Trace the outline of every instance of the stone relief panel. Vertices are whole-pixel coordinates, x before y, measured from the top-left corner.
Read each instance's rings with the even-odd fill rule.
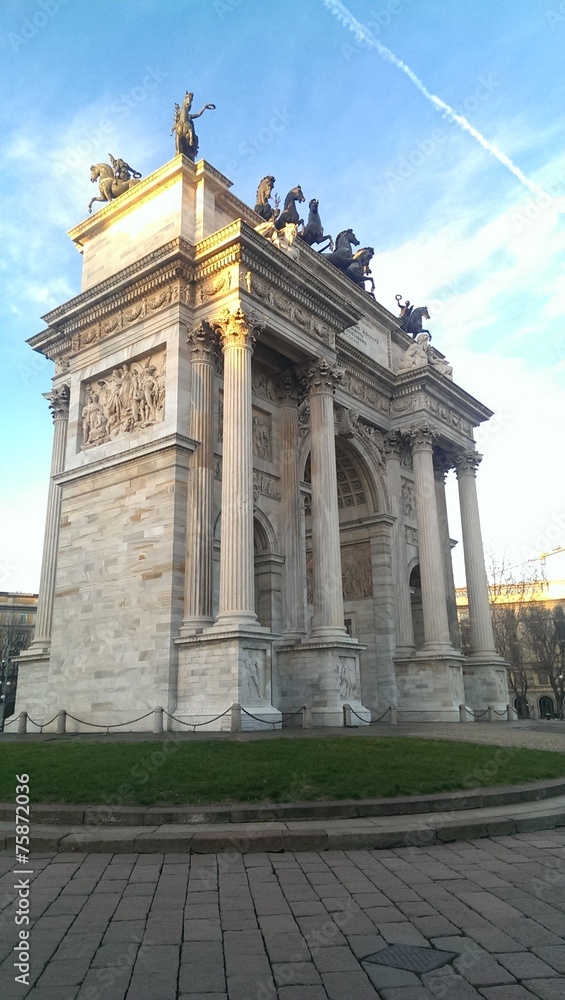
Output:
[[[328,345],[333,347],[335,343],[335,334],[333,330],[313,313],[300,306],[288,296],[282,293],[270,283],[260,278],[252,271],[247,271],[245,277],[246,286],[249,293],[254,294],[301,329]]]
[[[259,458],[269,462],[272,462],[272,421],[271,414],[257,408],[253,406],[252,415],[252,434],[253,454]]]
[[[252,362],[252,393],[269,400],[276,400],[276,388],[272,374],[265,368],[259,364]]]
[[[412,483],[405,479],[402,479],[402,491],[403,511],[405,516],[413,520],[416,519],[415,489]]]
[[[373,596],[373,585],[370,547],[369,542],[359,544],[342,546],[341,552],[343,594],[344,600],[354,600],[368,598]]]
[[[165,413],[165,374],[166,352],[162,350],[106,371],[83,383],[81,417],[81,450],[86,450],[162,421]]]
[[[357,701],[359,698],[357,679],[355,666],[355,662],[351,657],[338,656],[336,667],[338,677],[339,689],[339,697],[346,701]]]
[[[246,654],[242,661],[241,688],[241,696],[243,704],[256,704],[267,700],[267,683],[265,653],[260,650],[252,650]]]
[[[417,546],[418,542],[418,538],[417,529],[409,526],[405,526],[405,537],[406,543],[412,545]]]

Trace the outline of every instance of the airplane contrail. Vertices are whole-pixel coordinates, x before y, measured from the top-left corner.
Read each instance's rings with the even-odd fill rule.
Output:
[[[487,140],[468,120],[435,94],[431,93],[417,75],[389,49],[376,39],[369,30],[356,19],[340,0],[322,0],[323,5],[354,34],[357,41],[364,41],[371,47],[375,49],[382,59],[391,63],[408,77],[415,86],[434,107],[441,112],[443,116],[473,136],[478,143],[504,166],[535,196],[554,201],[539,185],[529,179],[512,160],[493,143]]]

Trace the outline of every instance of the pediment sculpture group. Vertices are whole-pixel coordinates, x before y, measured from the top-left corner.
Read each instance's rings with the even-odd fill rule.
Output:
[[[322,244],[318,251],[326,261],[374,298],[375,285],[369,265],[375,253],[373,246],[361,247],[353,229],[349,228],[338,233],[334,241],[324,229],[320,216],[318,199],[310,198],[308,205],[308,217],[305,224],[296,206],[306,201],[300,185],[293,187],[286,196],[281,210],[279,196],[273,193],[275,176],[265,175],[258,185],[254,210],[261,220],[254,229],[292,257],[298,257],[298,240],[311,246]],[[94,202],[110,202],[140,181],[141,175],[124,160],[109,154],[110,164],[100,163],[91,166],[91,182],[99,182],[99,197],[93,197],[87,207],[90,214]],[[423,328],[422,319],[429,320],[430,316],[426,306],[413,307],[408,299],[403,305],[398,294],[396,298],[400,312],[399,321],[401,329],[412,336],[415,342],[402,360],[402,370],[421,366],[431,355],[428,349],[431,338],[429,331]],[[193,122],[208,110],[215,110],[215,104],[206,104],[196,113],[192,112],[193,92],[187,91],[181,105],[175,104],[174,119],[171,131],[175,136],[175,151],[194,162],[198,152],[198,141]],[[449,377],[451,372],[441,371]]]

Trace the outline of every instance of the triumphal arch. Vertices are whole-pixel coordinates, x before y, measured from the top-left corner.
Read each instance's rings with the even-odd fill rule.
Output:
[[[367,292],[365,263],[357,276],[302,240],[295,224],[277,226],[267,198],[254,210],[230,193],[231,182],[210,164],[181,153],[149,176],[129,185],[127,168],[120,179],[127,188],[69,233],[83,257],[82,292],[44,317],[48,328],[31,339],[31,346],[56,363],[52,391],[45,394],[54,418],[54,444],[36,637],[20,664],[17,708],[42,721],[64,708],[73,716],[69,729],[134,722],[129,728],[151,729],[151,710],[163,705],[172,730],[191,722],[221,729],[230,715],[217,718],[233,704],[241,704],[243,728],[296,723],[301,706],[311,709],[313,725],[342,725],[344,704],[349,704],[359,725],[394,707],[400,720],[457,720],[460,706],[503,711],[507,701],[505,666],[494,650],[477,502],[474,429],[492,413],[458,385],[444,356]],[[451,469],[458,479],[473,651],[464,657],[459,647],[444,483]]]

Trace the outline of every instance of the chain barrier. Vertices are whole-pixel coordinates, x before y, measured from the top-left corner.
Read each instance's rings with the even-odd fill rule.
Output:
[[[365,719],[358,714],[352,707],[350,709],[351,713],[357,717],[358,719],[366,724],[371,725],[381,721],[391,710],[390,705],[381,716],[376,719],[371,720],[368,724]]]
[[[279,720],[273,721],[262,719],[256,716],[249,712],[242,706],[241,711],[251,718],[266,725],[272,725],[274,730],[280,723]]]
[[[5,720],[3,723],[3,729],[5,730],[6,727],[19,721],[19,716],[18,716],[9,720]]]
[[[487,708],[484,712],[480,713],[475,713],[471,710],[469,710],[465,705],[465,711],[476,721],[480,719],[486,715],[488,713],[489,709]]]
[[[162,713],[172,720],[180,724],[188,727],[192,727],[192,731],[194,732],[196,728],[211,724],[212,722],[216,721],[231,712],[231,706],[219,715],[205,722],[195,723],[186,722],[172,715],[164,709]]]
[[[505,710],[501,712],[499,712],[496,710],[494,710],[494,714],[500,717],[506,716],[507,715],[507,711]]]
[[[40,733],[43,733],[43,728],[48,725],[49,725],[53,722],[58,718],[58,714],[51,719],[47,722],[40,724],[36,722],[28,716],[28,722],[30,722],[34,725],[39,729]]]
[[[110,729],[117,728],[127,725],[131,725],[148,717],[154,714],[152,710],[133,720],[128,720],[127,722],[112,724],[99,724],[80,719],[67,712],[66,717],[83,725],[88,725],[96,728],[105,729],[105,734],[109,734]]]
[[[294,717],[304,712],[306,706],[302,706],[302,707],[293,713],[281,713],[281,722],[282,720],[283,719],[289,719]]]

